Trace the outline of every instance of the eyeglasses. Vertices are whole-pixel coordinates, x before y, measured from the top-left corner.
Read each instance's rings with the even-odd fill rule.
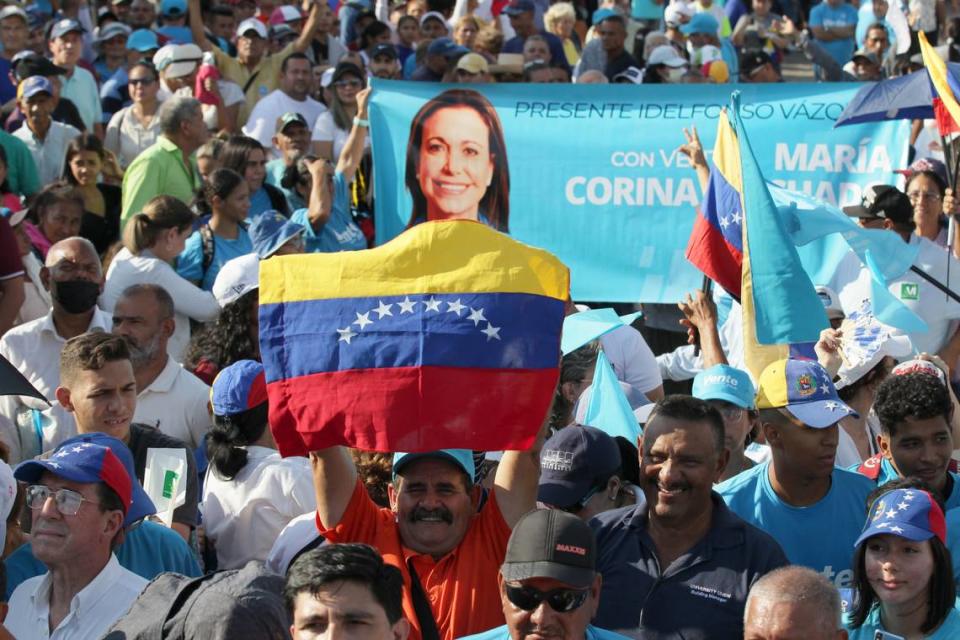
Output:
[[[533,611],[545,600],[553,610],[559,613],[566,613],[576,610],[584,604],[589,594],[589,589],[556,589],[544,592],[531,587],[517,586],[506,584],[505,589],[508,600],[515,606],[525,611]]]
[[[911,203],[915,204],[921,200],[933,201],[940,200],[942,196],[938,193],[932,192],[926,192],[915,191],[911,192],[908,192],[907,195]]]
[[[47,486],[41,485],[32,485],[27,488],[26,495],[26,503],[31,509],[38,510],[43,508],[49,498],[53,497],[57,508],[60,513],[67,516],[73,516],[77,514],[84,501],[93,504],[99,504],[88,499],[76,491],[65,489],[60,489],[55,492]]]
[[[605,481],[604,483],[596,485],[587,492],[578,502],[571,506],[562,508],[561,510],[566,512],[575,514],[582,510],[591,499],[598,493],[606,487],[607,482]]]
[[[128,85],[139,86],[143,86],[151,84],[156,80],[153,78],[128,78]]]
[[[333,83],[335,87],[340,88],[361,88],[364,84],[359,80],[340,80]]]

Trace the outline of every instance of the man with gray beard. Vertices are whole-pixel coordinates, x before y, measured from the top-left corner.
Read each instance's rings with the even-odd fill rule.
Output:
[[[165,434],[181,440],[194,449],[201,447],[205,436],[212,424],[208,406],[210,388],[167,354],[167,344],[175,329],[174,306],[172,298],[164,288],[154,284],[139,284],[126,288],[116,303],[113,314],[113,333],[124,338],[128,345],[138,392],[133,421],[153,426]]]

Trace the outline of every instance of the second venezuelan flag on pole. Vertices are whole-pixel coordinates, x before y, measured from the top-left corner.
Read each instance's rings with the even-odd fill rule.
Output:
[[[337,445],[377,451],[424,451],[445,448],[470,448],[478,450],[525,449],[530,445],[549,408],[559,373],[560,337],[569,285],[569,270],[550,253],[523,244],[478,222],[439,221],[419,224],[383,246],[364,251],[286,256],[260,262],[260,340],[270,399],[270,423],[282,454],[293,455]]]

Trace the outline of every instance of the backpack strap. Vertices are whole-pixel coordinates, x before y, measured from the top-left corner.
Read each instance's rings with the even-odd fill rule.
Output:
[[[415,569],[411,558],[407,562],[408,567],[411,579],[411,595],[416,616],[420,626],[422,640],[440,640],[439,631],[428,599]]]
[[[857,472],[874,481],[878,481],[881,469],[881,465],[883,458],[882,454],[877,454],[867,459],[857,468]]]

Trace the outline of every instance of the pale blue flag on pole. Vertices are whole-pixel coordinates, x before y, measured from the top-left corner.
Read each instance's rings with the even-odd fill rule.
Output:
[[[583,424],[600,429],[612,437],[621,436],[627,439],[631,444],[636,444],[640,431],[639,424],[614,372],[604,353],[600,351],[597,358],[591,392]]]
[[[639,312],[619,317],[612,308],[603,308],[601,309],[591,309],[570,315],[565,318],[562,330],[561,345],[562,354],[566,355],[586,344],[621,326],[629,325],[642,314]]]
[[[887,282],[873,257],[872,251],[868,249],[865,253],[865,263],[871,274],[871,301],[875,318],[886,325],[899,329],[907,333],[926,333],[929,329],[927,323],[907,307],[890,292],[887,286]]]

